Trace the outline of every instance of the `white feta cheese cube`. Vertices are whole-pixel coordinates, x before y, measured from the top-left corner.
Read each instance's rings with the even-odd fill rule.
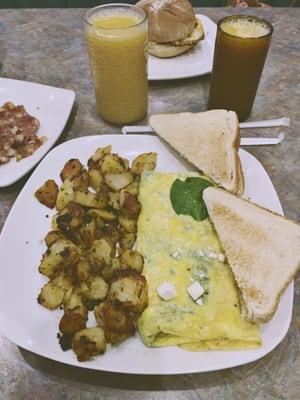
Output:
[[[204,304],[202,299],[200,298],[196,300],[196,304],[200,306],[204,306],[202,305]]]
[[[171,282],[165,281],[157,288],[157,292],[160,297],[164,300],[170,300],[176,297],[177,294],[175,286],[171,283]]]
[[[204,292],[205,291],[204,289],[199,282],[195,281],[187,288],[187,291],[191,298],[194,300],[198,299]]]

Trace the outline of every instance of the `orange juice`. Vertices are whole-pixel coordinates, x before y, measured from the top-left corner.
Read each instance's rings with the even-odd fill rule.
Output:
[[[117,4],[97,7],[87,12],[85,19],[85,33],[93,78],[97,105],[99,112],[103,119],[115,124],[123,124],[135,122],[144,117],[147,112],[148,98],[147,65],[147,19],[144,11],[134,6]]]

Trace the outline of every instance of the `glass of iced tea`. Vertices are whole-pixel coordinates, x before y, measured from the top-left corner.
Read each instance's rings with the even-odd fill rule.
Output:
[[[208,109],[219,109],[221,108],[236,111],[241,122],[247,119],[250,114],[254,101],[263,68],[268,51],[273,29],[272,25],[264,19],[253,16],[239,15],[226,17],[219,21],[215,47],[213,67],[208,104]]]
[[[136,122],[144,117],[147,113],[148,99],[147,60],[147,14],[138,7],[127,4],[116,3],[96,7],[87,11],[84,17],[85,35],[89,56],[95,91],[97,107],[100,115],[104,120],[117,125]]]

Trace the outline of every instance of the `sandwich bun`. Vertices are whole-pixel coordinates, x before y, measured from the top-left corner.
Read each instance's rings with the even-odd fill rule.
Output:
[[[148,46],[148,50],[149,54],[162,58],[167,58],[174,57],[187,51],[193,47],[197,43],[204,38],[204,30],[201,22],[197,17],[197,22],[196,26],[190,35],[180,40],[168,43],[163,44],[149,41]]]
[[[196,18],[191,3],[187,0],[140,0],[136,5],[143,9],[148,14],[148,34],[150,42],[165,43],[171,42],[182,39],[190,34],[196,25]]]

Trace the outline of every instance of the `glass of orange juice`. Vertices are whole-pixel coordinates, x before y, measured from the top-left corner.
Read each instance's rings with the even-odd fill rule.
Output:
[[[95,91],[97,107],[101,117],[108,122],[119,125],[136,122],[144,117],[147,113],[148,99],[147,58],[147,26],[147,15],[141,8],[128,4],[115,3],[95,7],[86,12],[84,19],[85,33]]]

